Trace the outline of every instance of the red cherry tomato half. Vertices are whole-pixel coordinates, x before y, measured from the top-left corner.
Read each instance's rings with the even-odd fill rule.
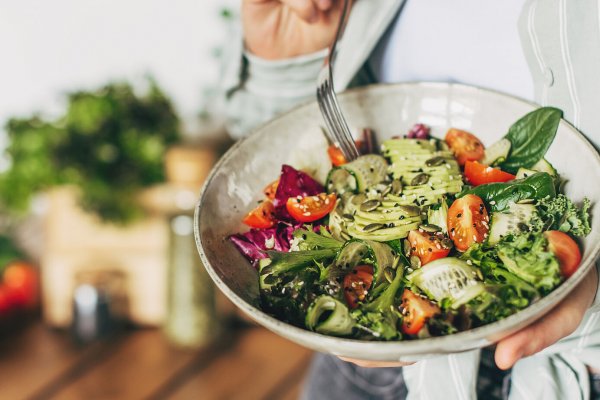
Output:
[[[322,193],[318,195],[302,197],[303,198],[293,197],[289,198],[286,204],[286,208],[289,213],[296,221],[303,222],[312,222],[321,219],[330,213],[334,208],[336,204],[336,194],[330,194]]]
[[[469,183],[476,186],[489,183],[500,182],[505,182],[513,180],[517,177],[516,176],[501,170],[497,168],[493,168],[480,163],[477,161],[466,161],[464,169],[464,173]]]
[[[349,308],[354,309],[357,307],[359,302],[364,301],[372,284],[374,271],[372,266],[368,265],[360,265],[353,268],[344,278],[343,284],[344,292],[344,296]]]
[[[567,234],[563,232],[553,230],[555,231],[548,231],[543,233],[548,241],[548,249],[555,255],[559,262],[561,274],[565,279],[570,277],[578,268],[582,258],[580,250],[576,242]]]
[[[340,166],[347,163],[346,159],[341,150],[338,146],[334,144],[329,146],[327,152],[328,150],[328,155],[331,162],[333,166]],[[355,140],[355,144],[360,154],[365,154],[369,153],[369,149],[367,143],[367,141],[363,140]]]
[[[15,261],[8,265],[4,271],[2,286],[6,289],[6,293],[11,304],[16,307],[21,308],[31,307],[37,304],[38,296],[38,276],[37,272],[33,266],[25,262],[19,261]]]
[[[272,182],[266,186],[263,190],[263,192],[268,199],[273,200],[275,197],[276,193],[279,183],[279,177],[278,179]]]
[[[409,335],[416,335],[430,318],[441,312],[440,308],[438,306],[427,299],[420,296],[407,289],[405,289],[402,296],[401,305],[403,309],[403,315],[402,332]]]
[[[340,166],[347,163],[347,162],[340,148],[335,145],[330,145],[328,148],[328,153],[330,160],[334,167],[335,166]]]
[[[484,156],[484,146],[480,140],[477,137],[470,133],[459,129],[452,128],[447,131],[445,139],[446,142],[457,159],[457,162],[462,166],[468,161],[480,161]]]
[[[475,195],[469,194],[454,201],[448,211],[448,227],[449,237],[452,239],[457,250],[464,252],[474,243],[481,243],[487,237],[489,230],[489,216],[481,198]]]
[[[445,235],[439,232],[437,233],[426,232],[422,230],[413,230],[409,232],[408,239],[411,249],[410,255],[418,257],[421,262],[421,266],[440,258],[446,257],[450,251],[450,248],[444,243]]]
[[[273,226],[275,222],[274,214],[274,206],[270,200],[265,200],[259,204],[256,208],[248,213],[243,219],[243,223],[253,228],[269,228]]]

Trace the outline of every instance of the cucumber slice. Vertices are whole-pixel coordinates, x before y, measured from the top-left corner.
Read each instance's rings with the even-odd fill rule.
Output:
[[[484,157],[481,162],[486,165],[495,165],[503,161],[507,158],[511,148],[511,143],[508,139],[504,138],[485,149]]]
[[[522,179],[532,175],[540,171],[534,171],[534,170],[521,167],[522,168],[519,168],[516,175],[516,179]]]
[[[344,168],[336,167],[331,170],[328,175],[326,181],[326,189],[328,193],[334,192],[341,195],[347,192],[356,193],[358,188],[357,182],[356,178],[352,172]]]
[[[374,283],[373,287],[377,287],[385,278],[383,271],[387,268],[393,267],[395,259],[394,251],[389,245],[370,240],[352,239],[346,243],[340,251],[331,270],[329,278],[334,279],[339,276],[345,275],[349,270],[358,265],[363,264],[372,265],[374,270]]]
[[[529,223],[536,213],[536,207],[532,204],[521,204],[513,203],[510,207],[508,213],[496,212],[492,213],[490,230],[489,232],[488,243],[495,244],[499,242],[504,236],[529,230]]]
[[[349,270],[354,267],[358,265],[364,258],[372,255],[368,246],[364,241],[360,240],[350,240],[343,246],[335,260],[335,265],[345,270]]]
[[[440,204],[437,208],[432,207],[428,209],[428,219],[427,217],[428,224],[438,225],[442,230],[442,232],[448,234],[447,223],[448,206],[444,197],[443,197]]]
[[[262,290],[270,290],[274,283],[267,283],[266,284],[265,279],[268,275],[269,274],[264,274],[262,273],[264,268],[265,268],[271,264],[272,260],[268,258],[264,258],[264,259],[259,260],[258,266],[259,274],[259,288]]]
[[[385,180],[387,176],[388,163],[383,156],[372,154],[368,154],[359,157],[355,160],[340,167],[348,171],[355,177],[358,191],[363,192],[368,188]]]
[[[407,276],[407,279],[425,293],[432,299],[438,302],[447,299],[450,301],[450,307],[455,309],[468,302],[483,292],[485,288],[483,283],[477,279],[478,272],[475,268],[468,265],[465,261],[452,257],[448,257],[433,261],[418,269]]]
[[[552,176],[552,177],[556,177],[558,174],[556,169],[544,158],[540,160],[535,164],[531,167],[532,170],[540,172],[545,172]]]
[[[335,335],[348,335],[351,333],[355,323],[351,316],[347,307],[340,301],[330,296],[324,295],[317,298],[308,308],[305,323],[308,328],[319,333]]]

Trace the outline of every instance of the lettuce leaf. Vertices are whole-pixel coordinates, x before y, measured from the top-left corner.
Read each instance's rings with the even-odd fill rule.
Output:
[[[584,198],[581,208],[577,207],[572,201],[563,194],[559,194],[556,198],[552,198],[543,200],[538,204],[538,210],[543,226],[543,230],[558,230],[563,232],[567,232],[575,236],[585,236],[589,234],[591,230],[590,223],[590,217],[589,210],[591,205],[589,199]]]
[[[503,263],[506,269],[521,279],[530,284],[544,294],[548,293],[561,283],[561,279],[559,262],[553,254],[547,250],[548,243],[542,233],[528,233],[517,236],[509,236],[500,242],[497,247],[498,256]]]

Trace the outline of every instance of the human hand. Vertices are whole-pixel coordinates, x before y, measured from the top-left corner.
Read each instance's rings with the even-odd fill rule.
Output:
[[[353,363],[361,367],[368,368],[376,368],[397,367],[401,367],[414,364],[414,362],[400,362],[378,361],[372,361],[356,359],[343,357],[338,357],[342,360],[348,362]]]
[[[496,364],[502,369],[509,369],[520,359],[535,354],[574,332],[581,322],[586,311],[591,305],[598,287],[598,275],[596,267],[590,272],[570,295],[553,310],[529,326],[499,342],[496,348],[495,355]]]
[[[292,57],[319,51],[329,46],[333,41],[336,32],[342,4],[341,0],[242,0],[242,21],[246,48],[253,54],[259,57],[272,60]]]

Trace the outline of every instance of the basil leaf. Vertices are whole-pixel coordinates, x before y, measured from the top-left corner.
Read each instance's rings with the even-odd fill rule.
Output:
[[[502,170],[515,174],[520,167],[530,168],[541,159],[542,159],[555,137],[562,114],[560,109],[549,107],[543,107],[527,114],[512,125],[505,136],[511,143],[511,149],[507,159],[500,164]]]
[[[548,197],[553,198],[556,196],[556,192],[553,178],[548,174],[544,172],[539,172],[525,178],[508,182],[484,184],[463,191],[456,197],[461,197],[468,194],[473,194],[482,198],[492,211],[504,211],[508,209],[512,203],[527,199],[533,199],[540,200]]]

